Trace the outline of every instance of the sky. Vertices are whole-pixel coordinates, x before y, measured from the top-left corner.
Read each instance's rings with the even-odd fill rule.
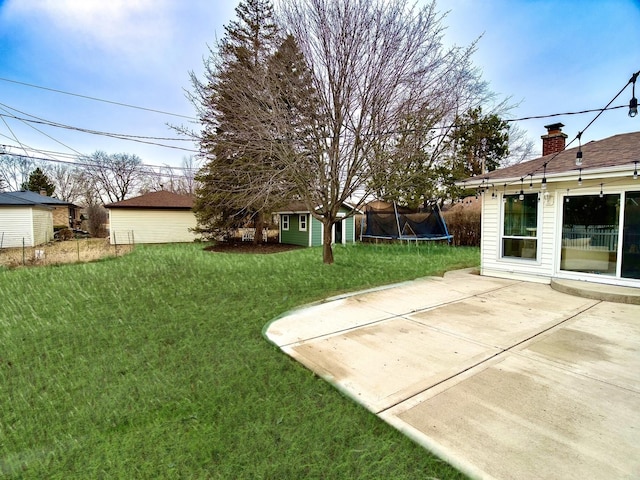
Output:
[[[189,71],[201,76],[208,48],[224,35],[224,25],[235,19],[236,0],[0,0],[0,143],[10,153],[68,160],[75,155],[102,152],[137,154],[145,164],[179,166],[184,158],[195,153],[197,146],[177,135],[170,125],[196,128],[195,110],[185,95],[190,88]],[[513,107],[507,114],[510,119],[603,108],[626,85],[633,73],[640,70],[640,0],[440,0],[436,7],[445,14],[444,44],[464,46],[478,39],[474,62],[499,99],[508,98]],[[605,112],[587,129],[596,112],[514,122],[534,143],[536,155],[540,153],[540,136],[546,133],[545,125],[562,121],[569,142],[582,130],[582,143],[640,129],[640,116],[629,118],[627,107]],[[175,147],[171,148],[20,121],[12,117],[42,119],[85,129],[154,139],[137,139]],[[628,105],[632,93],[630,84],[611,106]],[[116,102],[146,109],[125,107]],[[635,95],[640,98],[640,81]],[[116,103],[91,100],[86,96]]]

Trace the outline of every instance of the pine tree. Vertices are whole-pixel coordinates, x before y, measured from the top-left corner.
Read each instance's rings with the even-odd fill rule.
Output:
[[[52,196],[55,190],[55,186],[49,177],[42,171],[40,167],[37,167],[29,176],[29,180],[22,185],[22,189],[39,193],[43,192],[47,196]]]
[[[207,156],[207,162],[197,178],[200,186],[196,191],[195,211],[201,233],[219,234],[230,228],[240,227],[252,220],[256,230],[254,242],[261,242],[265,215],[270,213],[271,207],[283,198],[282,183],[273,178],[272,155],[269,146],[271,139],[264,139],[264,126],[271,101],[268,79],[268,59],[274,54],[279,40],[278,31],[273,19],[273,7],[268,0],[246,0],[236,7],[237,19],[225,27],[226,35],[208,61],[205,83],[191,76],[195,92],[191,97],[199,110],[202,127],[200,146]]]

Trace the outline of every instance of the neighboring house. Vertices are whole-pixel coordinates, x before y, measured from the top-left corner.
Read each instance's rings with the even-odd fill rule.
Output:
[[[63,226],[71,228],[78,228],[80,225],[80,208],[72,203],[30,191],[18,191],[16,192],[9,192],[13,195],[26,200],[51,207],[53,212],[53,226]]]
[[[183,195],[165,191],[157,191],[133,198],[105,205],[109,213],[110,244],[155,243],[169,243],[192,242],[199,236],[190,230],[195,228],[197,223],[193,208],[193,197],[189,195]]]
[[[563,123],[547,125],[548,134],[543,136],[543,157],[468,179],[460,184],[483,191],[482,204],[481,274],[485,275],[538,281],[548,283],[555,278],[579,280],[618,285],[640,287],[640,180],[637,175],[640,164],[640,132],[617,135],[564,151],[566,135],[562,131]]]
[[[288,206],[276,212],[279,218],[279,241],[281,243],[305,246],[321,246],[323,242],[324,225],[311,214],[310,210],[301,203],[296,203]],[[354,207],[345,203],[339,210],[338,215],[341,219],[332,227],[332,238],[334,244],[340,244],[355,243],[356,239],[354,212]]]
[[[17,194],[25,192],[5,192],[0,194],[0,248],[20,247],[24,246],[33,247],[50,241],[54,238],[53,223],[53,208],[42,203]]]

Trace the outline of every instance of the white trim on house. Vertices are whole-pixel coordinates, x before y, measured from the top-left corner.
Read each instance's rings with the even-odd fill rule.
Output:
[[[281,214],[281,227],[282,231],[289,231],[290,225],[290,215],[288,214]]]
[[[298,214],[298,221],[299,231],[306,232],[307,230],[307,215],[305,214]]]

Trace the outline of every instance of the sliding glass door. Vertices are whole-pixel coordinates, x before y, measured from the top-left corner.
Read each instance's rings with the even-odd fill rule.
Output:
[[[612,276],[617,276],[618,260],[620,260],[620,278],[640,279],[640,190],[622,194],[568,196],[563,203],[563,217],[560,270]],[[622,235],[622,251],[618,253],[619,235]],[[624,197],[624,210],[621,209],[621,197]]]
[[[624,217],[621,276],[625,278],[640,279],[640,192],[626,192]]]

